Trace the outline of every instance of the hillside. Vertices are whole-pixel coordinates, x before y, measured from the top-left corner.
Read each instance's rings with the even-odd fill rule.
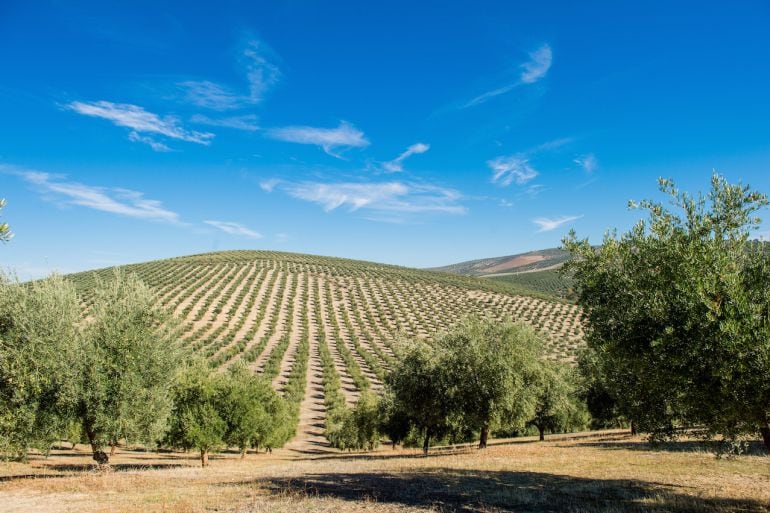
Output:
[[[182,319],[181,336],[185,348],[208,359],[214,369],[225,369],[238,360],[269,377],[278,391],[299,390],[300,424],[296,443],[306,448],[308,444],[323,445],[325,362],[332,361],[347,401],[352,405],[364,389],[380,390],[386,371],[394,360],[393,343],[399,333],[422,338],[448,328],[467,315],[476,314],[496,319],[510,318],[531,324],[546,337],[548,358],[571,361],[582,338],[579,309],[574,305],[530,296],[512,294],[506,285],[476,278],[345,259],[262,251],[233,251],[189,256],[125,266],[157,291],[158,300]],[[112,272],[108,269],[69,275],[88,306],[95,277]]]
[[[467,261],[430,269],[435,271],[468,276],[488,276],[498,274],[518,273],[557,268],[570,258],[568,253],[561,249],[553,248],[505,256]]]
[[[566,251],[554,248],[512,255],[468,261],[431,269],[435,271],[465,276],[473,276],[483,278],[509,286],[514,293],[534,295],[546,298],[558,298],[562,300],[569,300],[573,298],[572,287],[572,281],[557,271],[570,257]]]

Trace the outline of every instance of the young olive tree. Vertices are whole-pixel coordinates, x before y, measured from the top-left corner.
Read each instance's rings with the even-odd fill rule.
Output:
[[[92,449],[94,460],[101,464],[108,464],[109,456],[103,451],[108,445],[114,449],[120,440],[136,442],[155,443],[164,431],[171,406],[171,389],[178,358],[177,344],[173,337],[171,320],[167,313],[157,306],[153,292],[135,276],[116,270],[110,278],[97,280],[94,300],[83,336],[80,392],[76,411]]]
[[[535,396],[535,406],[534,415],[528,423],[538,429],[540,441],[545,440],[545,431],[556,432],[563,432],[586,428],[588,421],[588,413],[583,403],[579,400],[574,370],[568,365],[560,362],[542,361],[534,384]]]
[[[21,284],[13,278],[0,274],[0,454],[25,458],[28,450],[33,447],[45,452],[66,430],[78,391],[79,335],[77,327],[81,312],[74,287],[58,275],[26,284]]]
[[[449,399],[456,423],[480,434],[479,448],[486,448],[490,430],[496,427],[523,428],[535,412],[535,388],[541,363],[542,340],[532,328],[523,324],[475,319],[468,319],[453,330],[439,337],[434,344],[440,362],[439,366],[448,386]]]
[[[423,437],[423,451],[427,456],[432,439],[444,436],[451,428],[452,403],[448,391],[449,385],[445,380],[445,374],[435,351],[424,342],[416,340],[407,344],[402,344],[399,349],[400,357],[396,365],[386,377],[386,387],[395,404],[394,410],[405,414],[410,424],[420,431]]]
[[[227,422],[221,415],[220,399],[221,395],[220,378],[211,374],[208,364],[202,361],[196,361],[181,372],[179,374],[172,390],[172,411],[165,442],[174,447],[185,449],[196,449],[200,451],[201,466],[205,467],[209,465],[208,457],[210,451],[225,445],[224,439],[228,428]]]
[[[226,375],[219,379],[217,407],[220,418],[226,423],[226,430],[223,439],[226,444],[240,449],[242,459],[249,448],[271,445],[275,432],[280,429],[279,422],[283,420],[281,414],[284,408],[283,401],[267,380],[260,376],[254,376],[243,363],[239,362],[232,366]]]
[[[729,184],[722,176],[713,174],[710,194],[694,196],[678,191],[671,180],[660,179],[660,190],[670,197],[671,207],[647,200],[638,205],[650,215],[622,236],[608,234],[597,249],[572,233],[562,242],[574,258],[566,267],[575,277],[579,304],[583,307],[588,325],[587,343],[595,352],[602,377],[621,411],[641,429],[659,438],[673,437],[678,426],[700,426],[706,436],[721,434],[730,439],[760,432],[769,452],[770,374],[770,259],[765,245],[750,242],[750,231],[761,223],[755,213],[768,205],[767,197],[745,186]]]

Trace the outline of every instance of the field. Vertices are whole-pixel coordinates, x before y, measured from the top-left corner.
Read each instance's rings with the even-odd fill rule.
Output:
[[[486,279],[509,284],[525,293],[535,293],[544,294],[565,299],[570,299],[573,284],[571,279],[560,274],[559,270],[555,269],[541,270],[528,272],[496,274],[487,276]]]
[[[436,271],[467,276],[485,276],[509,273],[521,273],[558,268],[569,259],[569,253],[559,248],[547,249],[512,255],[467,261],[432,269]]]
[[[53,513],[69,511],[126,513],[273,512],[305,511],[316,512],[384,512],[429,511],[462,512],[478,511],[557,512],[770,512],[770,470],[765,456],[746,455],[728,459],[718,459],[695,442],[687,441],[654,449],[640,439],[617,431],[585,435],[555,436],[542,443],[529,439],[499,440],[482,452],[468,447],[449,448],[427,458],[414,451],[383,448],[374,453],[358,454],[323,453],[312,455],[285,449],[269,454],[249,454],[243,462],[234,454],[217,455],[208,469],[198,469],[196,455],[147,453],[119,450],[112,472],[92,472],[86,448],[57,450],[48,460],[34,456],[29,464],[0,464],[0,512],[44,511]]]
[[[530,324],[544,335],[548,358],[571,361],[583,337],[579,308],[569,303],[510,293],[508,286],[480,279],[358,261],[275,252],[237,251],[197,255],[126,266],[156,291],[160,302],[183,320],[179,335],[188,351],[204,356],[215,370],[223,370],[240,360],[254,371],[269,377],[279,392],[291,388],[300,420],[297,436],[289,445],[309,450],[326,444],[323,434],[327,383],[338,382],[349,405],[354,403],[364,390],[380,391],[387,368],[394,362],[393,345],[399,336],[425,337],[448,328],[469,314],[499,319],[514,319]],[[95,276],[110,274],[110,269],[71,275],[88,307]]]

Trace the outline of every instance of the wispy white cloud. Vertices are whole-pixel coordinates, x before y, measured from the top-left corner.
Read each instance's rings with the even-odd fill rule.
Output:
[[[315,182],[276,182],[276,187],[295,198],[320,205],[327,213],[339,208],[347,208],[348,212],[369,211],[368,218],[376,217],[381,214],[389,214],[388,219],[417,214],[464,214],[468,210],[459,203],[462,198],[461,194],[455,190],[431,184],[419,183],[407,183],[395,181],[372,183],[340,182],[333,183]]]
[[[204,125],[228,128],[247,131],[257,131],[259,128],[256,115],[251,115],[233,116],[221,118],[212,118],[201,114],[192,116],[190,120],[194,123]]]
[[[520,77],[521,82],[525,84],[531,84],[536,82],[545,77],[551,66],[553,57],[552,50],[548,44],[545,44],[529,54],[529,60],[521,65],[522,71]]]
[[[263,238],[261,234],[237,222],[220,221],[212,220],[207,220],[203,222],[231,235],[243,236],[256,239]]]
[[[494,89],[486,92],[474,98],[465,104],[463,108],[470,107],[484,103],[493,98],[507,93],[522,85],[533,84],[545,77],[551,66],[553,57],[551,47],[547,44],[545,44],[529,54],[529,60],[520,65],[521,70],[518,81]]]
[[[272,192],[274,189],[281,181],[273,178],[274,179],[269,179],[261,181],[259,184],[261,189],[265,191],[266,192]]]
[[[581,167],[585,171],[589,174],[594,172],[598,166],[598,161],[593,153],[589,153],[575,158],[573,162]]]
[[[534,219],[532,221],[535,225],[539,227],[538,232],[545,232],[554,230],[564,225],[574,221],[583,217],[581,214],[577,216],[564,216],[554,219],[546,218],[542,217]]]
[[[514,183],[521,185],[525,184],[538,176],[538,172],[533,168],[524,154],[519,154],[515,155],[498,157],[487,162],[487,164],[492,171],[492,182],[504,186],[508,186]]]
[[[389,172],[399,172],[403,171],[403,161],[410,156],[427,152],[430,148],[429,144],[420,143],[418,142],[410,146],[396,158],[383,164],[384,169]]]
[[[168,146],[163,143],[159,142],[148,136],[143,136],[135,131],[131,131],[128,137],[130,141],[135,142],[141,142],[150,146],[154,151],[159,152],[170,152],[171,150]]]
[[[257,40],[251,40],[246,45],[241,55],[241,65],[243,66],[248,87],[248,91],[243,93],[236,92],[233,88],[214,82],[206,80],[194,81],[184,81],[177,84],[184,91],[184,100],[199,107],[217,111],[224,111],[240,109],[261,102],[269,89],[280,80],[280,71],[271,58],[272,53],[264,42]]]
[[[188,102],[196,106],[207,109],[221,111],[237,109],[243,106],[244,100],[243,96],[237,94],[229,88],[213,82],[212,81],[187,81],[181,82],[177,85],[184,91],[184,99]]]
[[[145,198],[143,193],[127,189],[93,186],[67,180],[64,176],[35,171],[25,170],[7,166],[0,166],[0,171],[15,175],[37,188],[43,195],[44,199],[58,203],[79,206],[110,213],[134,218],[167,222],[181,225],[179,214],[164,207],[160,201]]]
[[[280,77],[280,72],[277,66],[268,59],[269,50],[263,42],[256,40],[252,40],[247,45],[243,54],[246,61],[247,73],[247,79],[249,83],[249,99],[254,103],[261,101],[266,91],[278,81]]]
[[[210,140],[215,136],[211,133],[195,131],[184,128],[176,117],[170,116],[161,117],[137,105],[116,103],[107,101],[85,102],[76,101],[66,105],[66,108],[83,115],[105,119],[118,126],[129,128],[137,135],[131,140],[141,140],[135,138],[140,134],[155,134],[178,140],[206,145],[210,144]]]
[[[337,128],[322,128],[306,126],[291,126],[271,129],[267,131],[267,136],[274,139],[292,143],[315,145],[320,147],[328,154],[338,158],[342,158],[335,152],[339,149],[355,147],[362,148],[370,144],[363,132],[343,120]]]

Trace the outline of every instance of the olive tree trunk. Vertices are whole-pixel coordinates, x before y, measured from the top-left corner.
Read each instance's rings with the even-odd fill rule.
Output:
[[[489,425],[485,423],[481,428],[480,439],[478,447],[479,449],[483,449],[487,448],[487,444],[489,433]]]
[[[200,452],[201,467],[206,467],[209,465],[208,454],[208,450],[201,449]]]
[[[760,432],[762,436],[763,442],[768,453],[770,454],[770,426],[766,420],[760,428]]]

